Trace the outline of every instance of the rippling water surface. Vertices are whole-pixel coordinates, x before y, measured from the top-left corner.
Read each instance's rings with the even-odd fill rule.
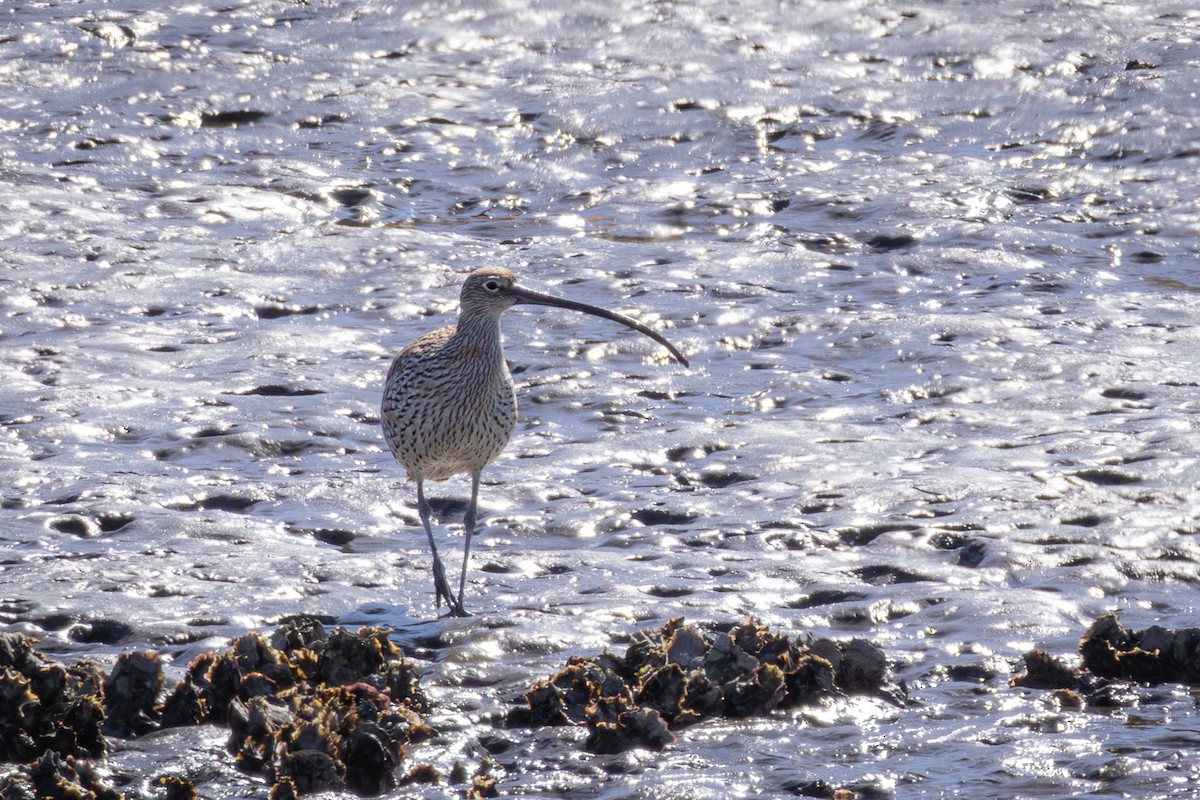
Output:
[[[786,796],[815,779],[877,797],[1191,797],[1200,722],[1187,689],[1165,686],[1140,706],[1107,713],[1062,711],[1043,693],[1007,687],[1020,655],[1034,646],[1069,655],[1092,618],[1116,610],[1130,626],[1197,624],[1200,354],[1199,14],[1191,2],[577,2],[560,4],[95,0],[9,3],[0,10],[0,459],[0,622],[67,658],[158,648],[177,664],[296,611],[348,625],[386,624],[425,654],[442,737],[409,754],[443,766],[491,754],[507,795],[616,798]],[[871,700],[689,729],[663,754],[581,755],[574,732],[497,732],[489,719],[536,678],[679,614],[698,622],[755,618],[785,633],[868,637],[883,647],[919,705],[904,710]],[[511,447],[486,472],[467,621],[437,620],[413,495],[378,434],[378,397],[391,352],[452,318],[462,276],[484,263],[511,267],[527,286],[637,314],[690,353],[690,371],[668,362],[650,340],[597,319],[544,309],[514,309],[504,321],[523,414]],[[204,797],[239,797],[266,789],[230,768],[221,732],[199,729],[130,742],[110,763],[146,779],[191,758]],[[449,549],[468,487],[462,479],[434,487]]]

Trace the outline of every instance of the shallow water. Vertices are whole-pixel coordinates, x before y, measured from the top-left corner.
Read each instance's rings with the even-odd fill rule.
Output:
[[[491,754],[508,795],[619,798],[781,796],[817,779],[879,797],[1191,796],[1200,732],[1191,693],[1163,686],[1137,707],[1109,713],[1060,712],[1043,693],[1006,687],[1020,655],[1035,646],[1067,655],[1095,616],[1117,610],[1131,627],[1195,625],[1198,607],[1200,264],[1195,107],[1200,84],[1200,14],[1188,3],[624,3],[518,4],[338,2],[112,3],[14,2],[0,16],[0,256],[3,260],[0,330],[0,629],[24,631],[67,658],[157,647],[176,662],[303,611],[346,625],[387,624],[428,658],[441,738],[409,756],[445,767]],[[874,700],[689,729],[663,754],[581,755],[572,731],[497,732],[489,717],[572,653],[591,654],[678,614],[696,621],[756,618],[785,633],[867,637],[884,647],[920,705],[903,711]],[[693,361],[684,371],[642,336],[569,312],[516,309],[505,316],[508,349],[523,416],[508,451],[486,471],[466,621],[437,620],[412,493],[378,435],[378,394],[392,351],[452,318],[463,274],[482,263],[511,267],[528,286],[629,312],[664,331]],[[129,742],[112,765],[147,781],[187,753],[205,798],[264,793],[262,784],[229,768],[220,732],[199,729]],[[451,551],[467,486],[462,479],[434,487]]]

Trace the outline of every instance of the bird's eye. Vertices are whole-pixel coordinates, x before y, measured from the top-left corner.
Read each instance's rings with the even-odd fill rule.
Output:
[[[498,281],[490,280],[484,283],[484,287],[487,291],[491,292],[495,292],[500,289],[500,285]]]

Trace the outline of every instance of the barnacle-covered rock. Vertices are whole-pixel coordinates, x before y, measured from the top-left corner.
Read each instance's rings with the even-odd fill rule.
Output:
[[[837,693],[835,671],[829,660],[810,652],[797,655],[794,666],[785,672],[786,705],[811,705]]]
[[[680,728],[714,716],[741,717],[765,714],[780,706],[814,702],[846,692],[876,693],[903,704],[903,693],[889,688],[883,652],[864,639],[843,643],[824,640],[810,644],[783,636],[751,621],[707,634],[676,617],[659,629],[635,633],[623,659],[608,652],[591,658],[571,657],[563,670],[527,690],[523,703],[507,715],[510,726],[583,725],[589,730],[584,746],[592,752],[615,753],[634,747],[662,748],[676,739],[669,727]]]
[[[419,686],[417,670],[382,629],[369,628],[354,633],[340,628],[328,633],[313,618],[293,618],[267,638],[253,633],[237,638],[225,652],[201,655],[189,665],[186,677],[170,694],[162,707],[163,724],[227,723],[231,729],[227,747],[240,769],[264,773],[273,781],[272,797],[286,798],[324,790],[347,790],[363,795],[377,795],[395,787],[395,772],[404,756],[404,747],[434,734],[420,718],[429,705]]]
[[[336,762],[333,756],[321,750],[307,749],[283,753],[274,771],[275,781],[283,781],[293,787],[296,794],[306,794],[343,788],[343,782]]]
[[[159,703],[163,682],[162,662],[156,653],[122,653],[107,680],[97,666],[84,662],[69,667],[46,659],[34,651],[31,639],[0,634],[0,760],[27,764],[3,779],[0,789],[2,799],[71,797],[83,800],[115,800],[121,796],[98,780],[87,762],[75,758],[102,756],[105,746],[101,730],[116,736],[137,736],[162,727],[217,723],[230,726],[227,747],[240,769],[265,773],[272,781],[271,797],[281,800],[316,791],[347,790],[363,795],[377,795],[396,787],[395,771],[405,756],[404,746],[434,735],[420,715],[429,709],[414,666],[380,628],[326,631],[316,619],[296,616],[267,638],[254,632],[237,638],[225,651],[200,655],[189,664],[184,679]],[[168,795],[187,798],[190,782],[166,785]]]
[[[648,674],[639,683],[636,696],[637,702],[642,706],[653,709],[668,720],[674,720],[682,712],[687,686],[687,675],[682,667],[676,663],[669,663]]]
[[[87,661],[67,666],[47,659],[35,650],[33,640],[16,634],[0,634],[0,760],[21,763],[33,762],[49,752],[64,757],[98,757],[104,754],[106,746],[101,732],[104,721],[103,690],[104,678],[98,667]]]
[[[587,722],[589,732],[584,746],[591,752],[603,754],[615,754],[637,746],[660,749],[676,740],[666,722],[657,711],[631,704],[625,697],[602,698],[595,704]]]

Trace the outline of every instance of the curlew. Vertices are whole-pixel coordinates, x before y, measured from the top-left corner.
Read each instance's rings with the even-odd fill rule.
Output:
[[[480,472],[503,451],[513,431],[517,413],[513,382],[503,354],[500,320],[502,313],[516,304],[548,306],[574,310],[614,321],[647,335],[666,348],[677,361],[687,366],[687,359],[659,333],[630,318],[599,307],[546,295],[516,286],[513,274],[504,268],[487,267],[473,271],[462,285],[458,322],[419,337],[395,357],[386,379],[381,408],[381,428],[394,456],[416,484],[418,509],[431,551],[436,605],[445,600],[452,616],[467,616],[463,603],[471,540],[475,530]],[[464,519],[465,536],[462,567],[457,596],[452,592],[436,547],[424,485],[426,480],[443,481],[457,474],[469,474],[472,488]]]

